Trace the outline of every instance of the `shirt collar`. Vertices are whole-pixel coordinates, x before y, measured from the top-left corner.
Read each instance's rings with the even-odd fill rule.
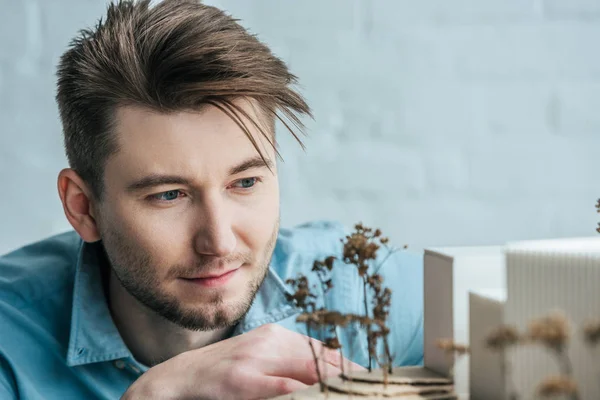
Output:
[[[79,252],[75,276],[69,345],[67,356],[67,365],[74,366],[97,362],[108,361],[131,356],[130,352],[121,337],[114,323],[107,304],[101,273],[102,247],[99,242],[87,243],[82,241]]]
[[[83,365],[98,362],[110,361],[122,358],[134,358],[124,342],[113,321],[106,299],[102,279],[101,269],[104,258],[103,249],[100,242],[88,243],[82,241],[79,248],[75,276],[69,345],[67,353],[67,366],[74,366]],[[275,257],[271,263],[266,276],[247,314],[234,329],[233,335],[239,335],[266,323],[276,322],[298,313],[297,309],[285,298],[290,291],[272,267]]]

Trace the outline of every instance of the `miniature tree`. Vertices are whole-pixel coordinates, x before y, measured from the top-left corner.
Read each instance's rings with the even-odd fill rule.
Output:
[[[586,343],[591,347],[596,350],[600,347],[600,320],[589,320],[584,326],[583,332]],[[599,381],[600,383],[600,378]]]
[[[373,342],[377,337],[381,336],[386,338],[384,343],[387,343],[387,336],[389,333],[384,326],[381,332],[374,334],[372,331],[372,325],[378,319],[374,316],[374,320],[369,320],[370,316],[368,302],[368,288],[374,289],[373,285],[379,278],[370,280],[369,271],[369,264],[377,258],[377,253],[380,247],[387,245],[388,238],[382,237],[380,230],[366,227],[360,223],[355,225],[355,231],[341,240],[344,245],[343,250],[343,260],[346,264],[350,264],[356,266],[359,276],[362,280],[363,284],[363,297],[365,317],[364,324],[367,331],[367,345],[369,352],[368,370],[372,372],[372,362],[376,348]],[[374,275],[379,268],[393,252],[391,249],[387,256],[373,272]],[[389,346],[386,352],[388,361],[390,360]],[[374,301],[380,301],[384,299],[375,297]],[[380,318],[386,314],[381,311]],[[387,309],[379,307],[378,310],[382,310]],[[391,291],[389,294],[391,300]]]
[[[383,279],[380,275],[375,273],[368,278],[368,283],[373,292],[373,320],[378,328],[378,330],[373,332],[372,345],[374,354],[373,355],[377,360],[379,365],[384,369],[384,383],[387,384],[387,373],[391,374],[393,365],[388,339],[390,331],[386,324],[389,313],[389,309],[391,305],[391,289],[382,287]],[[384,360],[380,361],[376,353],[376,342],[378,337],[382,338],[384,346]]]
[[[501,353],[501,372],[504,380],[508,387],[508,400],[518,400],[519,397],[516,391],[512,375],[512,371],[507,360],[507,350],[519,343],[521,339],[521,336],[515,327],[507,325],[501,325],[492,331],[486,338],[486,347],[495,352]]]
[[[559,312],[554,312],[546,316],[532,321],[529,325],[528,332],[528,336],[532,341],[541,343],[552,352],[555,356],[559,365],[561,378],[572,380],[573,374],[571,362],[567,352],[567,345],[570,334],[569,329],[569,324],[565,315]],[[578,391],[571,391],[570,394],[571,399],[575,400],[579,399]]]
[[[568,395],[572,398],[578,398],[579,395],[577,385],[575,381],[572,378],[563,376],[553,376],[545,379],[541,382],[537,389],[537,394],[542,397],[554,397],[560,395]]]
[[[315,312],[316,304],[314,300],[317,297],[310,291],[308,278],[305,276],[300,274],[296,279],[291,278],[286,280],[286,283],[294,289],[294,294],[286,294],[288,301],[292,301],[298,307],[304,311],[297,319],[298,322],[305,322],[307,333],[309,337],[308,341],[315,364],[316,371],[321,391],[325,391],[325,387],[318,363],[318,358],[313,344],[311,338],[311,327],[318,325],[318,322],[315,317]]]
[[[333,392],[353,394],[357,390],[365,390],[364,385],[371,383],[375,386],[372,390],[378,395],[389,395],[389,376],[393,371],[393,358],[389,341],[390,329],[387,325],[392,301],[392,290],[383,286],[384,278],[378,271],[395,250],[387,247],[388,238],[382,237],[380,230],[368,228],[359,223],[355,227],[355,231],[341,239],[343,250],[341,262],[354,266],[362,283],[364,314],[345,314],[329,309],[328,292],[334,288],[332,272],[337,258],[333,255],[321,260],[315,260],[312,267],[318,281],[324,304],[318,309],[315,295],[309,288],[309,280],[301,275],[296,279],[289,279],[285,282],[293,287],[294,293],[287,296],[288,300],[292,301],[303,311],[296,321],[306,324],[307,333],[311,337],[311,331],[316,328],[325,328],[322,350],[326,348],[339,351],[341,362],[341,382],[334,380],[326,383],[324,378],[325,374],[321,371],[313,342],[309,341],[316,367],[320,391],[328,398],[330,387]],[[350,323],[356,323],[366,331],[369,362],[367,374],[347,374],[344,370],[344,358],[338,328],[344,328]],[[371,375],[374,359],[381,368],[383,380],[377,375]],[[378,259],[378,250],[384,246],[388,251],[385,257],[379,257],[381,261],[375,264]],[[353,381],[362,382],[363,389],[352,388]],[[463,354],[467,352],[466,348],[455,347],[453,351]],[[379,355],[377,343],[381,340],[383,352]],[[446,388],[437,388],[428,390],[440,390],[445,392]],[[307,395],[312,396],[315,392],[308,392]],[[407,388],[399,388],[400,392]]]
[[[339,337],[337,328],[340,326],[344,327],[347,323],[347,319],[343,315],[338,312],[331,312],[323,314],[319,322],[320,325],[328,328],[328,332],[331,336],[325,338],[324,343],[325,347],[335,350],[339,350],[342,374],[344,374],[344,366],[343,361],[344,359],[342,346]],[[323,306],[322,311],[326,312],[329,308],[327,302],[327,294],[333,287],[331,274],[336,258],[335,256],[328,256],[324,261],[315,260],[311,271],[315,272],[319,280],[323,297]]]
[[[600,213],[600,199],[598,199],[596,205],[597,212]],[[600,233],[600,223],[598,223],[598,227],[596,229],[597,232]]]
[[[450,380],[454,380],[454,375],[455,365],[457,361],[465,355],[469,353],[469,347],[463,344],[455,342],[450,339],[438,339],[436,342],[436,346],[440,349],[444,351],[450,365],[449,376]]]

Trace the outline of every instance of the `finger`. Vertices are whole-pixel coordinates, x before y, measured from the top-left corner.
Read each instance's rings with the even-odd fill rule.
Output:
[[[335,350],[328,348],[321,342],[311,337],[311,341],[315,347],[315,351],[320,359],[322,359],[326,362],[341,369],[343,362],[344,370],[362,371],[367,369],[360,365],[353,362],[347,358],[342,356],[339,350]],[[308,337],[305,336],[305,337],[308,342]]]
[[[285,377],[296,380],[308,385],[313,385],[319,381],[318,377],[320,372],[322,378],[341,375],[341,371],[338,367],[325,362],[319,359],[319,373],[317,371],[315,362],[313,358],[307,359],[304,358],[296,359],[285,357],[271,359],[263,363],[263,373],[268,376]]]
[[[257,381],[246,393],[248,398],[257,399],[266,399],[287,394],[307,388],[309,386],[294,379],[283,377],[265,376]]]
[[[300,360],[313,360],[313,354],[311,349],[311,345],[317,357],[334,366],[341,369],[343,363],[345,368],[349,370],[356,371],[365,370],[365,368],[353,362],[346,358],[342,358],[339,351],[327,348],[321,341],[291,330],[277,326],[265,331],[267,335],[275,335],[276,340],[270,341],[277,353],[275,354],[284,355],[288,358]],[[255,332],[260,335],[263,332]],[[277,329],[274,333],[272,329]]]
[[[363,366],[353,362],[347,359],[345,359],[344,366],[345,370],[352,371],[368,371],[366,370],[368,369]]]

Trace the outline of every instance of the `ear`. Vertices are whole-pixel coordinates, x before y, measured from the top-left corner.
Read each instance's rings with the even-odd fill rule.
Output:
[[[66,217],[75,230],[85,242],[94,242],[100,240],[100,237],[93,208],[93,196],[91,191],[83,180],[74,170],[68,168],[62,170],[58,176],[58,191]]]

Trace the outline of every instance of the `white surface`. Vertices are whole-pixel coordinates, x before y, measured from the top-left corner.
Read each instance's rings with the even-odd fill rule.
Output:
[[[503,324],[506,294],[504,290],[478,290],[469,294],[469,339],[471,352],[469,358],[469,392],[471,400],[504,400],[505,392],[505,384],[501,369],[502,354],[490,351],[485,344],[486,338],[493,329]]]
[[[589,246],[571,246],[578,242],[570,240],[563,243],[553,243],[552,249],[579,248],[584,252],[570,251],[549,252],[545,246],[529,251],[522,248],[507,252],[507,295],[505,321],[525,331],[530,320],[541,317],[554,310],[560,310],[566,314],[571,324],[571,336],[568,347],[568,354],[573,365],[575,377],[579,387],[582,399],[600,399],[600,385],[598,385],[598,353],[589,349],[584,342],[582,332],[583,325],[587,320],[600,318],[600,258],[598,253],[589,253]],[[551,353],[540,346],[527,346],[512,355],[511,362],[514,366],[516,384],[520,393],[527,398],[533,395],[536,385],[547,375],[559,373],[557,362]]]
[[[503,246],[490,246],[488,247],[464,247],[436,249],[426,249],[424,259],[424,297],[425,314],[424,326],[425,366],[441,374],[447,374],[450,366],[442,351],[435,347],[436,340],[440,338],[450,338],[457,342],[469,344],[469,292],[478,289],[496,290],[505,288],[505,259]],[[468,394],[469,368],[469,358],[462,358],[455,365],[456,390],[459,395]]]
[[[528,241],[512,242],[507,244],[507,250],[512,252],[521,251],[533,251],[559,253],[568,253],[574,256],[592,254],[600,254],[600,237],[583,237],[579,238],[575,238],[555,239]]]

